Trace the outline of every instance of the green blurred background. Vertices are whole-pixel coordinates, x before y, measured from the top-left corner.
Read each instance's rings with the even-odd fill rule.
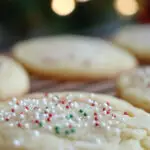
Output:
[[[126,24],[131,23],[137,22],[142,19],[141,10],[143,9],[139,9],[140,11],[134,15],[130,16],[124,16],[118,13],[114,6],[114,0],[89,0],[88,2],[76,3],[76,7],[74,11],[70,14],[66,16],[61,16],[57,14],[52,10],[50,5],[52,1],[46,0],[1,0],[0,3],[0,50],[7,50],[11,45],[17,41],[32,37],[39,36],[69,33],[76,34],[80,34],[93,36],[104,37],[108,37],[120,27]],[[138,3],[139,8],[143,8],[143,1]],[[138,18],[140,15],[140,19]]]

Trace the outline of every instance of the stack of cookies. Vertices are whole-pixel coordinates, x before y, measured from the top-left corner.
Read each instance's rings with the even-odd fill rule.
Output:
[[[150,112],[150,95],[149,91],[150,85],[150,67],[148,66],[150,63],[150,25],[146,24],[147,25],[131,25],[124,28],[114,35],[113,40],[114,43],[123,48],[132,54],[138,59],[140,63],[146,65],[145,67],[135,69],[125,73],[118,77],[117,82],[117,91],[118,95],[129,102],[135,106],[143,109],[147,111],[148,112]]]
[[[150,86],[150,74],[149,67],[142,68],[138,68],[138,64],[142,62],[148,62],[149,55],[148,48],[148,39],[143,40],[144,46],[140,44],[139,35],[145,33],[148,37],[147,31],[149,27],[147,26],[140,30],[139,26],[132,27],[128,27],[122,30],[113,37],[115,44],[98,38],[93,38],[80,36],[70,35],[36,38],[20,42],[16,44],[12,47],[12,54],[14,59],[4,56],[0,56],[1,68],[0,77],[1,75],[0,98],[2,101],[0,104],[0,150],[111,150],[113,147],[113,150],[150,150],[150,98],[149,90]],[[70,81],[99,81],[108,79],[112,79],[116,80],[116,92],[122,99],[103,94],[86,93],[81,91],[77,92],[41,93],[34,93],[26,95],[30,88],[30,74],[41,79],[50,79]],[[13,98],[8,102],[9,97],[19,97]],[[137,36],[131,34],[132,30]],[[138,46],[136,47],[136,42]]]

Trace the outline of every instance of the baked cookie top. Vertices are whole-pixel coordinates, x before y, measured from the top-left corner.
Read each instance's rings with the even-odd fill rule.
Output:
[[[131,50],[135,52],[140,54],[141,52],[142,54],[146,52],[145,50],[149,50],[150,46],[150,41],[149,43],[150,35],[150,26],[148,25],[130,25],[120,29],[120,31],[117,31],[119,32],[115,34],[113,38],[114,40],[115,41],[124,46],[126,46],[130,48],[131,48]],[[142,50],[144,51],[141,51]]]
[[[105,150],[109,150],[113,147],[114,150],[123,150],[128,149],[132,147],[132,150],[146,150],[150,148],[149,142],[148,144],[150,127],[149,125],[150,121],[149,115],[143,111],[136,108],[125,102],[113,97],[105,95],[98,95],[86,93],[53,93],[44,95],[39,94],[30,96],[21,100],[15,99],[15,98],[7,104],[5,103],[1,104],[0,119],[0,148],[7,150],[12,149],[37,150],[45,150],[50,149],[57,150],[64,149],[79,150],[83,149],[92,150],[90,149],[99,150],[97,149]]]
[[[135,69],[132,70],[122,74],[119,78],[121,80],[122,78],[122,82],[123,84],[121,85],[129,88],[135,88],[141,90],[141,92],[145,93],[143,94],[148,94],[148,92],[150,89],[149,90],[150,84],[150,67],[148,66],[144,67]]]
[[[66,36],[43,37],[43,38],[32,39],[22,42],[16,44],[13,48],[13,52],[14,56],[28,68],[33,68],[30,70],[37,70],[42,71],[46,74],[47,73],[51,73],[55,72],[63,74],[62,76],[67,76],[67,74],[72,75],[80,75],[92,76],[97,78],[106,77],[111,77],[120,72],[126,70],[134,68],[137,64],[136,59],[127,52],[122,50],[122,49],[117,47],[112,44],[107,42],[100,39],[87,37],[66,35]],[[117,63],[121,61],[123,63]]]
[[[24,68],[18,63],[11,58],[11,57],[0,55],[0,100],[4,100],[13,96],[20,96],[28,91],[30,87],[30,84],[28,75]]]
[[[119,77],[118,76],[117,83],[117,87],[119,91],[120,95],[122,95],[124,99],[128,98],[128,101],[148,111],[150,111],[150,107],[149,109],[150,103],[150,67],[146,66],[148,67],[137,68],[139,69],[134,69],[131,71],[124,73]]]

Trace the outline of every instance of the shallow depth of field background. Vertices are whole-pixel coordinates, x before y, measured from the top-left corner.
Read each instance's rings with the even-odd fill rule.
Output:
[[[137,23],[149,23],[150,18],[149,14],[150,8],[150,4],[149,0],[75,0],[15,0],[1,0],[0,3],[0,50],[3,51],[9,50],[10,46],[19,40],[27,39],[27,38],[40,36],[60,34],[65,34],[69,33],[74,34],[78,34],[108,38],[121,27],[126,24]]]

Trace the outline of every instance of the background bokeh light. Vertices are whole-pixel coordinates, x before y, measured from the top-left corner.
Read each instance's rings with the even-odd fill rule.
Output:
[[[133,15],[137,13],[139,9],[139,6],[136,0],[115,0],[114,5],[116,10],[122,15],[128,16]]]
[[[51,5],[53,11],[57,14],[61,16],[65,16],[70,14],[71,13],[72,13],[75,8],[75,4],[76,6],[75,0],[52,0]]]

